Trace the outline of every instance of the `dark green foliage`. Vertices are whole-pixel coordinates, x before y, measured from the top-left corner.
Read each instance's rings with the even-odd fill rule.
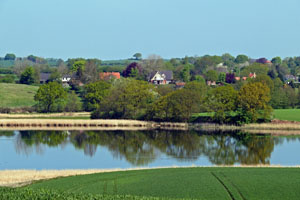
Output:
[[[10,54],[6,54],[4,58],[4,60],[15,60],[16,58],[15,54],[14,54],[8,53]]]
[[[282,63],[282,59],[279,57],[275,57],[270,61],[275,65],[280,65]]]
[[[250,60],[249,59],[248,56],[244,55],[238,55],[235,60],[236,63],[241,64],[246,62]]]
[[[34,79],[35,73],[35,71],[33,67],[27,67],[23,73],[21,74],[20,81],[21,84],[26,84],[30,85],[34,83],[35,81],[35,77]]]
[[[191,66],[190,64],[186,64],[185,66],[184,64],[182,71],[181,69],[180,76],[181,80],[185,82],[189,82],[191,79],[191,75],[190,70],[191,72]]]
[[[143,59],[142,58],[142,54],[140,53],[136,53],[132,56],[137,60]]]
[[[67,97],[67,93],[62,86],[62,85],[56,82],[51,82],[40,86],[40,87],[34,97],[34,100],[37,101],[37,106],[39,111],[46,112],[53,112],[63,110],[64,106],[63,104]]]

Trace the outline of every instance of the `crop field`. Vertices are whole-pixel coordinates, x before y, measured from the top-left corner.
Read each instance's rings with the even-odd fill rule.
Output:
[[[48,191],[50,195],[64,194],[69,195],[109,195],[104,198],[118,199],[118,198],[129,194],[128,199],[150,199],[153,197],[161,198],[202,199],[233,199],[237,200],[252,199],[299,199],[300,193],[300,168],[221,168],[212,168],[180,168],[158,169],[101,173],[97,174],[76,176],[64,178],[59,178],[46,181],[41,181],[27,187],[18,189],[10,193],[15,194],[28,190],[32,193],[44,192]]]
[[[0,83],[0,107],[8,107],[12,108],[23,107],[31,106],[35,105],[34,96],[39,88],[36,86],[32,86],[20,84],[14,84]]]
[[[296,121],[300,121],[300,109],[275,109],[274,112],[274,118],[277,119],[281,120]]]

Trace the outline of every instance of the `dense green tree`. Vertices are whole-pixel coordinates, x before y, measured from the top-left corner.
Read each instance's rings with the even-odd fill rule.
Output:
[[[78,78],[81,79],[83,75],[85,69],[86,61],[84,60],[78,60],[77,62],[76,60],[72,66],[71,71],[75,72]]]
[[[250,73],[256,73],[256,75],[267,75],[269,70],[269,66],[264,64],[256,63],[253,64],[248,66],[247,66],[243,68],[242,68],[241,72],[241,76],[243,76],[248,77]]]
[[[229,86],[223,86],[212,89],[208,96],[208,104],[210,108],[211,111],[215,113],[213,119],[221,123],[228,121],[230,118],[232,110],[233,112],[236,108],[236,104],[238,93],[232,86],[228,85]]]
[[[151,120],[166,121],[188,121],[194,112],[199,112],[199,109],[201,106],[203,104],[207,89],[205,84],[194,81],[188,83],[183,89],[177,90],[159,98],[153,105],[149,111],[148,109],[148,115]]]
[[[195,75],[194,78],[194,80],[201,83],[205,83],[205,78],[204,80],[203,76],[199,75]]]
[[[140,53],[136,53],[132,56],[137,60],[143,59],[142,58],[142,54]]]
[[[51,82],[40,86],[35,96],[34,95],[34,100],[37,101],[39,109],[44,112],[51,112],[56,111],[56,106],[58,106],[65,101],[67,97],[67,93],[62,86],[62,85],[56,82]]]
[[[244,55],[238,55],[235,60],[236,63],[241,64],[246,62],[250,60],[249,59],[248,56]]]
[[[92,111],[97,109],[102,101],[104,97],[106,97],[109,93],[111,85],[108,83],[104,81],[99,81],[85,85],[84,89],[83,102],[84,109],[87,111]]]
[[[4,60],[15,60],[16,58],[15,54],[9,53],[5,55]]]
[[[223,83],[225,83],[226,79],[226,73],[222,72],[220,74],[219,72],[218,81],[218,82]]]
[[[276,57],[272,58],[271,62],[275,65],[280,65],[282,63],[282,59],[279,57]]]
[[[185,82],[189,82],[191,80],[191,76],[190,71],[191,67],[190,64],[186,64],[180,73],[181,80],[183,80]]]
[[[195,65],[195,74],[202,74],[206,71],[208,67],[214,67],[218,64],[222,63],[223,62],[222,57],[218,56],[211,56],[207,55],[200,58],[197,58],[194,65]]]
[[[35,72],[34,68],[30,66],[31,67],[27,67],[21,75],[20,79],[20,83],[23,84],[27,84],[29,85],[34,83],[35,81],[35,77],[34,79],[35,73]]]
[[[108,118],[131,119],[142,119],[145,115],[148,108],[154,100],[157,95],[153,86],[147,82],[138,80],[130,79],[124,80],[118,80],[113,86],[108,96],[106,96],[100,104],[100,107],[95,111],[93,113],[92,118]]]
[[[251,79],[250,80],[249,82],[253,83],[257,82],[261,82],[263,85],[267,85],[269,87],[271,94],[274,89],[274,83],[272,79],[267,75],[259,75],[255,78]]]
[[[205,77],[207,81],[217,81],[218,79],[218,73],[214,70],[209,70],[205,73]]]
[[[269,102],[271,98],[270,95],[270,90],[267,85],[265,85],[259,82],[254,82],[256,83],[249,83],[243,86],[242,87],[239,92],[238,97],[238,114],[239,122],[237,123],[252,123],[256,122],[260,119],[261,120],[267,120],[271,118],[272,109],[269,105]]]

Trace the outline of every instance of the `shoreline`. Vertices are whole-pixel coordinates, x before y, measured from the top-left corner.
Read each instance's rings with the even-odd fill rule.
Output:
[[[282,135],[300,135],[300,122],[284,121],[277,121],[269,123],[255,124],[246,124],[241,126],[229,125],[224,125],[208,123],[185,123],[163,122],[142,121],[136,120],[109,120],[102,119],[98,120],[84,119],[43,119],[45,118],[36,119],[24,118],[26,119],[11,118],[0,119],[0,130],[55,130],[59,131],[68,130],[101,130],[105,131],[120,130],[128,131],[149,130],[172,130],[185,131],[192,130],[199,131],[203,130],[208,131],[243,131],[255,134],[263,133],[261,134]]]
[[[126,171],[149,170],[162,169],[183,168],[283,168],[281,169],[290,168],[300,168],[300,165],[292,166],[270,165],[235,165],[231,166],[229,165],[225,165],[215,166],[217,165],[209,166],[197,166],[194,165],[190,166],[177,166],[155,167],[151,167],[131,168],[123,169],[119,168],[111,169],[80,169],[48,170],[21,170],[23,169],[17,170],[0,170],[0,187],[13,187],[13,188],[26,186],[31,184],[37,181],[46,180],[57,178],[60,178],[72,176],[85,175],[101,173],[118,172]]]

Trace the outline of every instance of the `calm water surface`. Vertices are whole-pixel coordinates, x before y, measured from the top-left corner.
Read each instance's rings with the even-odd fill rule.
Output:
[[[189,166],[193,165],[204,166],[218,165],[261,164],[275,164],[288,166],[293,165],[300,165],[300,137],[296,136],[280,137],[261,135],[254,135],[238,132],[191,132],[169,131],[65,131],[0,131],[0,169],[65,169],[114,168],[149,167],[172,166]]]

